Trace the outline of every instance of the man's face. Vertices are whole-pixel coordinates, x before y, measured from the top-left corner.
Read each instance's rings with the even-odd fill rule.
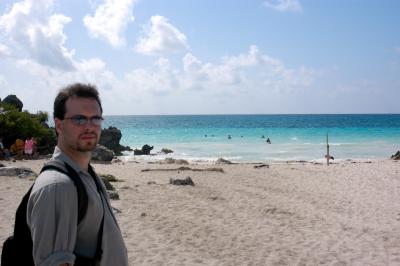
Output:
[[[101,125],[96,125],[89,120],[85,125],[77,125],[71,118],[78,116],[83,116],[87,118],[98,117],[102,116],[99,104],[95,99],[87,98],[71,97],[65,102],[66,112],[64,116],[64,120],[55,119],[55,124],[59,135],[58,140],[60,145],[69,150],[81,152],[87,152],[95,149],[100,137],[101,131]]]

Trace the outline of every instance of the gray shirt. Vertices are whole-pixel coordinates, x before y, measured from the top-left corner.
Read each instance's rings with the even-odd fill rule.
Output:
[[[95,183],[90,174],[84,171],[71,159],[57,147],[56,147],[52,158],[66,162],[79,174],[86,188],[88,196],[88,208],[85,216],[79,224],[77,224],[78,208],[77,190],[72,180],[67,176],[54,170],[44,171],[36,180],[29,198],[27,209],[27,223],[30,228],[33,241],[33,256],[35,265],[52,266],[67,263],[73,264],[75,259],[74,252],[86,257],[94,257],[96,249],[98,234],[103,214],[103,205]],[[128,265],[127,251],[119,228],[108,198],[104,186],[102,196],[104,204],[104,221],[102,245],[103,252],[101,265]]]

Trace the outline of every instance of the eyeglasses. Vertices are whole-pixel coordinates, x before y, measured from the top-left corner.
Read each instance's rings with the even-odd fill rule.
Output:
[[[82,115],[76,115],[71,117],[66,117],[62,120],[67,120],[65,119],[71,120],[71,121],[74,125],[81,126],[87,125],[88,122],[90,122],[90,124],[97,126],[101,126],[102,123],[104,119],[100,116],[87,117]]]

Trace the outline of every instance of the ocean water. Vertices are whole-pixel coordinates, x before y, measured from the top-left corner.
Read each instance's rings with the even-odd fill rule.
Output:
[[[151,153],[157,153],[163,148],[173,149],[174,153],[167,155],[141,156],[141,158],[154,160],[169,157],[185,159],[192,161],[213,161],[220,157],[236,162],[266,162],[295,160],[322,161],[326,152],[326,139],[328,133],[329,139],[330,154],[334,156],[336,160],[357,159],[372,159],[387,158],[400,149],[400,114],[367,114],[335,115],[330,115],[181,115],[151,116],[106,116],[103,127],[114,126],[120,129],[122,133],[121,144],[140,149],[145,143],[155,147]],[[132,152],[127,152],[123,154],[128,159],[136,159]],[[271,139],[271,144],[266,143],[267,138]]]

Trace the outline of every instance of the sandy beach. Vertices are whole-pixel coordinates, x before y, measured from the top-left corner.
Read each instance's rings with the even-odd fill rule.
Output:
[[[192,169],[222,168],[223,172],[214,171],[166,170],[179,168],[183,165],[140,162],[122,162],[107,164],[93,163],[98,174],[112,174],[122,181],[113,183],[121,199],[112,201],[112,205],[118,210],[117,217],[127,245],[130,265],[301,265],[400,265],[400,162],[389,160],[378,160],[370,162],[343,162],[327,166],[308,163],[293,163],[271,164],[267,167],[254,168],[255,164],[211,165],[193,163],[186,166]],[[23,195],[34,180],[0,176],[0,246],[12,231],[15,211]],[[1,161],[8,166],[26,166],[38,173],[45,160]],[[177,186],[169,184],[170,178],[182,178],[191,177],[196,186]]]

